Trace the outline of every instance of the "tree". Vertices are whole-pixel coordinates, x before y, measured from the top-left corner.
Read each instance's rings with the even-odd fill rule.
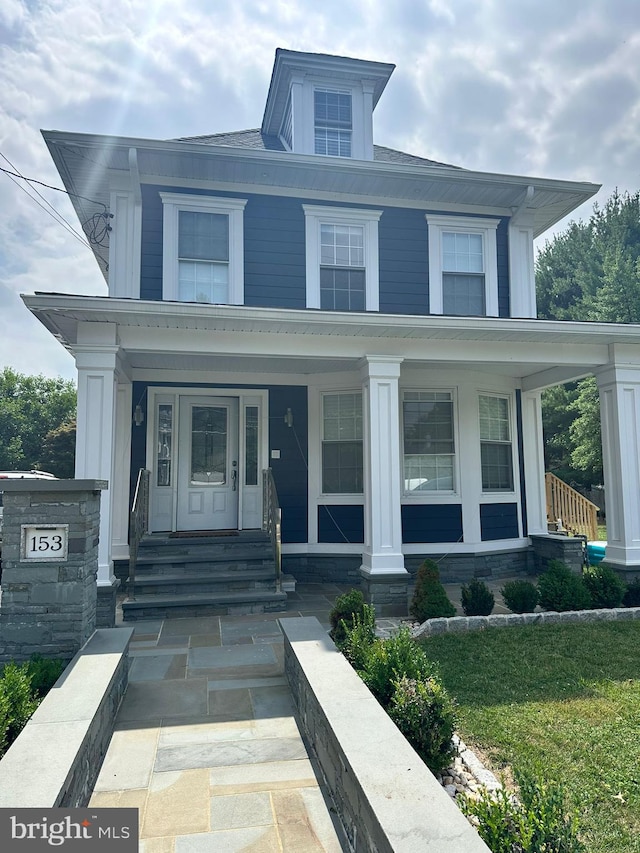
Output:
[[[50,379],[41,375],[29,376],[18,373],[7,366],[0,374],[0,470],[27,470],[34,469],[48,470],[60,477],[73,476],[73,468],[69,469],[69,444],[71,440],[71,429],[76,409],[76,391],[73,383],[60,378]],[[64,426],[66,430],[66,447],[60,456],[62,436],[52,434]]]
[[[619,194],[616,190],[601,209],[597,204],[588,222],[571,223],[565,231],[546,243],[536,260],[536,279],[539,313],[542,318],[623,323],[640,323],[640,192]],[[603,482],[598,391],[593,378],[559,388],[550,389],[543,394],[543,420],[547,468],[572,485],[587,486]]]

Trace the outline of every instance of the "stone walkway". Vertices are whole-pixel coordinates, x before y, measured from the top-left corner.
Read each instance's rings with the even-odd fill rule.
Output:
[[[335,853],[348,849],[339,828],[335,826],[315,762],[310,758],[295,721],[293,701],[283,673],[283,642],[277,619],[312,614],[328,627],[328,614],[336,596],[346,588],[332,585],[306,585],[293,595],[288,613],[233,617],[203,617],[130,623],[135,629],[130,652],[132,661],[129,686],[116,720],[115,731],[90,803],[97,807],[129,806],[139,808],[141,853],[240,853]]]

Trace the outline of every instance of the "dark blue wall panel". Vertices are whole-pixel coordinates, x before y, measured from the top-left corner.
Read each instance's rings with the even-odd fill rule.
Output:
[[[332,505],[328,506],[320,505],[318,509],[318,541],[326,543],[364,543],[364,510],[362,505]]]
[[[462,525],[462,510],[461,505],[455,504],[425,505],[409,504],[401,506],[402,520],[402,537],[404,543],[420,543],[453,542],[462,541],[463,532]]]
[[[517,504],[513,503],[498,503],[480,505],[481,537],[482,541],[486,541],[519,538]]]
[[[273,449],[280,450],[280,459],[270,459],[269,463],[272,468],[282,512],[282,542],[306,542],[308,526],[308,480],[307,476],[308,458],[307,440],[308,424],[307,389],[303,386],[275,386],[251,385],[245,387],[267,389],[269,393],[269,456]],[[139,428],[132,425],[131,479],[130,506],[138,470],[146,466],[146,432],[147,404],[146,383],[133,382],[133,407],[139,403],[145,413],[145,424]],[[179,387],[200,388],[223,388],[232,386],[180,383]],[[283,422],[287,408],[291,408],[294,422],[291,428]],[[148,383],[165,387],[174,387],[173,383]]]
[[[245,304],[253,306],[302,309],[306,307],[305,262],[305,219],[302,204],[318,204],[317,200],[238,193],[216,193],[221,196],[248,198],[244,213],[245,280]],[[428,230],[424,210],[386,207],[379,222],[379,259],[380,311],[384,313],[429,314]],[[159,193],[163,191],[208,194],[203,191],[144,185],[142,189],[143,197],[141,277],[141,298],[153,300],[162,300],[162,204]],[[508,219],[503,219],[497,231],[499,309],[501,316],[509,316],[508,240]],[[339,205],[343,207],[368,207],[364,205]],[[369,205],[377,210],[381,206]]]

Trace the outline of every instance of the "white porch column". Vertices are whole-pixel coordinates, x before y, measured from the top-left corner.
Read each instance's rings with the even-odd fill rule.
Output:
[[[79,329],[78,337],[79,343],[73,347],[78,371],[76,463],[76,478],[100,479],[108,481],[109,488],[102,492],[99,547],[98,554],[98,587],[115,584],[111,554],[113,475],[113,453],[116,405],[116,371],[118,347],[115,342],[115,326],[101,325],[94,329]],[[84,342],[89,338],[93,338],[93,342]]]
[[[636,355],[633,363],[616,361],[600,371],[596,376],[600,395],[604,477],[605,483],[607,526],[606,562],[623,566],[640,566],[640,361]]]
[[[398,387],[402,358],[382,356],[365,356],[361,369],[363,388],[364,487],[364,526],[365,542],[361,572],[366,575],[407,575],[402,550],[400,471],[399,400]]]
[[[546,515],[546,504],[544,450],[541,401],[541,391],[522,392],[521,400],[524,459],[524,470],[526,487],[527,533],[546,535],[548,531]]]

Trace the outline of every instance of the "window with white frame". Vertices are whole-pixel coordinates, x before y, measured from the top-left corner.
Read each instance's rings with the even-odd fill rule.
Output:
[[[480,442],[481,458],[482,488],[484,492],[507,491],[514,491],[510,409],[509,398],[500,396],[479,395]]]
[[[170,193],[160,193],[163,203],[163,298],[176,301],[227,304],[242,304],[244,291],[243,248],[243,211],[247,200],[197,195],[181,195]]]
[[[429,291],[430,313],[460,316],[498,316],[497,251],[496,237],[498,220],[426,214],[429,234]]]
[[[322,492],[326,494],[359,494],[363,492],[363,445],[362,422],[362,394],[358,392],[325,393],[322,398]]]
[[[442,492],[451,492],[455,490],[455,461],[454,408],[452,391],[404,391],[402,404],[403,434],[404,493],[418,496],[425,493]]]
[[[378,222],[383,211],[342,208],[329,208],[312,205],[303,205],[306,225],[306,255],[307,307],[341,311],[377,311],[379,306],[378,245]]]
[[[314,150],[316,154],[344,157],[352,157],[352,96],[350,92],[337,91],[317,88],[314,91]]]

